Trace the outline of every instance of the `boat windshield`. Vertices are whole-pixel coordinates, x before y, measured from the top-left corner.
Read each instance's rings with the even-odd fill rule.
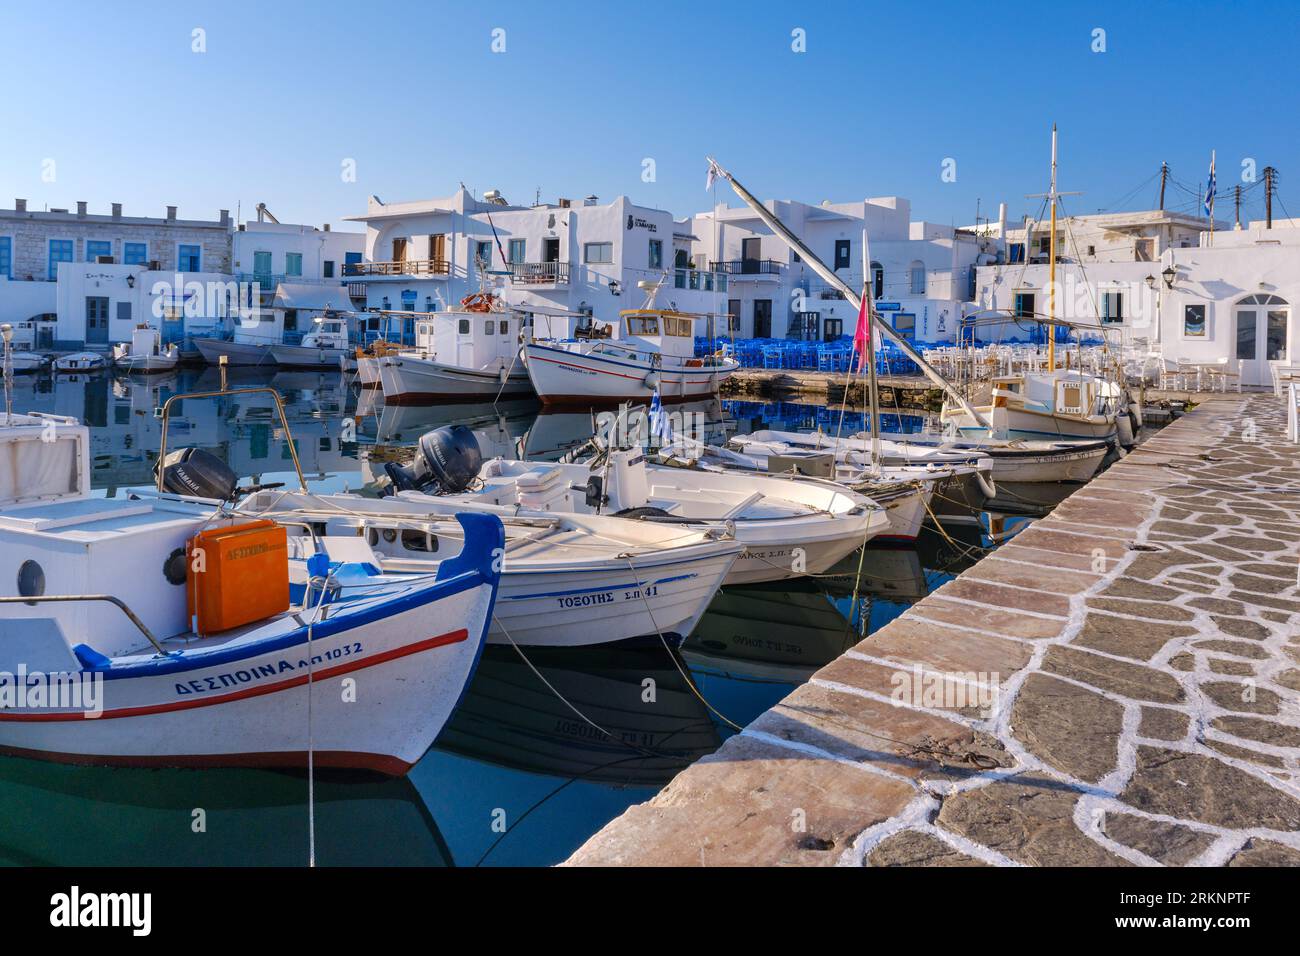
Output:
[[[659,336],[659,326],[658,315],[633,314],[626,317],[627,330],[629,335],[640,336]]]

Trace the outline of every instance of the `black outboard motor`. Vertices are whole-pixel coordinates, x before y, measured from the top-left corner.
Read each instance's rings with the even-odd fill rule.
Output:
[[[179,495],[229,501],[235,497],[238,483],[238,476],[224,461],[207,451],[192,447],[179,449],[169,454],[155,468],[155,476],[162,469],[162,486],[164,491]]]
[[[385,469],[394,490],[417,490],[435,494],[455,494],[467,489],[477,476],[482,466],[482,454],[472,430],[464,425],[441,427],[425,434],[419,440],[415,460],[406,468],[394,462],[386,462]]]

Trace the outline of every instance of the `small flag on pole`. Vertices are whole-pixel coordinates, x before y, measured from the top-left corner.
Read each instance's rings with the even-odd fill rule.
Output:
[[[651,400],[649,412],[649,420],[652,442],[655,447],[663,448],[672,444],[672,429],[669,417],[663,410],[659,389],[657,385]]]
[[[706,192],[712,188],[719,174],[717,165],[714,161],[710,160],[706,180]]]
[[[507,264],[509,260],[503,247],[499,236],[491,219],[490,213],[487,213],[487,217],[499,254],[500,254],[503,266]]]
[[[1216,187],[1215,154],[1213,150],[1209,171],[1209,175],[1203,202],[1203,206],[1206,217],[1212,220],[1213,216]]]
[[[868,289],[864,287],[861,297],[861,302],[854,340],[854,348],[858,355],[858,364],[857,371],[861,372],[865,367],[869,354],[874,361],[874,338],[872,334],[869,316],[870,300]]]

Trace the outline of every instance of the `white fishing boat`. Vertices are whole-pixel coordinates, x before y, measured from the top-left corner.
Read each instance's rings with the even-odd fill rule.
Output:
[[[49,357],[39,352],[25,351],[10,351],[8,358],[12,371],[19,374],[24,373],[38,372],[44,369],[49,363]]]
[[[272,358],[281,366],[294,367],[317,367],[350,370],[356,367],[355,353],[349,342],[346,317],[338,313],[327,312],[315,318],[313,330],[304,335],[298,345],[274,344],[267,346]]]
[[[492,293],[480,293],[463,300],[461,310],[425,314],[415,320],[415,347],[375,359],[386,403],[429,403],[437,401],[477,401],[532,394],[528,372],[518,358],[522,315],[504,308]]]
[[[1055,373],[1049,372],[996,377],[992,382],[990,403],[975,407],[987,423],[980,421],[967,410],[946,404],[941,413],[941,423],[962,436],[979,437],[985,436],[1006,440],[1051,440],[1118,441],[1122,399],[1121,389],[1117,384],[1097,376],[1073,370],[1057,369]]]
[[[224,357],[227,366],[273,366],[277,364],[270,350],[271,341],[241,340],[238,329],[233,339],[194,336],[192,342],[204,362],[210,365],[219,365]]]
[[[648,293],[647,304],[640,309],[620,311],[617,326],[594,322],[577,330],[574,339],[536,338],[523,344],[522,353],[532,385],[544,404],[614,404],[624,401],[649,402],[657,390],[663,402],[681,402],[717,394],[720,383],[740,367],[735,358],[719,353],[696,358],[694,351],[695,322],[708,316],[654,308],[654,296],[659,283],[639,283]]]
[[[54,360],[52,367],[55,373],[82,373],[102,370],[108,367],[108,358],[105,354],[98,352],[83,351],[60,356]]]
[[[676,641],[690,633],[742,551],[742,545],[726,535],[594,515],[514,516],[502,509],[506,538],[500,590],[488,643],[560,647],[595,645],[657,635]],[[309,523],[332,560],[368,564],[388,576],[428,574],[459,553],[464,541],[454,516],[468,510],[453,500],[408,492],[378,499],[348,494],[314,495],[265,491],[247,498],[239,509],[245,515]],[[312,539],[289,523],[291,547],[309,547]]]
[[[221,502],[161,494],[108,499],[89,496],[89,431],[70,418],[6,414],[0,425],[0,580],[6,582],[0,601],[0,671],[25,675],[17,691],[0,697],[0,751],[62,762],[135,766],[322,766],[404,773],[428,748],[459,699],[477,663],[496,595],[503,536],[498,519],[468,514],[460,518],[465,548],[433,574],[343,588],[339,582],[367,577],[367,568],[330,564],[323,554],[298,563],[311,578],[298,604],[291,603],[287,532],[283,526],[248,519],[221,509]],[[204,490],[199,460],[165,458],[167,480]],[[337,689],[345,674],[364,680],[364,692],[351,696]]]
[[[171,371],[179,365],[180,355],[179,348],[173,343],[163,345],[160,331],[143,323],[133,328],[131,342],[114,345],[112,353],[113,362],[116,367],[130,373],[152,374]]]
[[[905,446],[909,455],[925,448],[941,452],[967,452],[987,456],[992,462],[991,478],[999,488],[1006,483],[1082,482],[1091,479],[1100,467],[1111,446],[1104,440],[1085,440],[1069,441],[975,438],[957,438],[927,433],[897,433],[881,432],[882,443],[886,445]],[[869,444],[869,436],[859,434],[848,440]]]
[[[646,456],[638,449],[607,449],[588,464],[511,461],[498,458],[483,463],[470,430],[439,430],[422,437],[411,469],[390,464],[387,472],[404,500],[446,508],[464,508],[511,516],[611,516],[633,526],[649,525],[735,538],[746,548],[725,579],[730,584],[777,580],[819,572],[886,530],[890,522],[884,509],[869,499],[829,481],[647,465]],[[450,472],[465,476],[449,484],[438,476]]]

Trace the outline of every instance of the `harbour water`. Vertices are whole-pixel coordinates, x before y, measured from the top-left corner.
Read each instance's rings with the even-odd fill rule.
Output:
[[[316,782],[316,857],[319,865],[545,865],[562,861],[606,822],[660,790],[672,777],[778,701],[867,633],[877,630],[1029,521],[1027,516],[986,515],[941,535],[928,532],[914,548],[868,548],[820,578],[722,590],[692,636],[677,650],[653,636],[632,644],[569,649],[490,647],[458,709],[432,749],[405,779],[321,773]],[[306,775],[258,770],[140,770],[75,767],[0,756],[0,861],[11,865],[200,864],[305,864],[309,850]],[[303,471],[314,491],[364,491],[387,459],[398,457],[431,427],[458,422],[472,425],[487,456],[554,458],[591,435],[590,413],[541,413],[535,404],[385,408],[376,394],[360,393],[337,372],[266,371],[232,374],[230,387],[271,384],[283,396]],[[187,370],[150,379],[98,375],[19,378],[14,387],[14,408],[75,416],[90,425],[96,494],[119,496],[151,484],[162,424],[154,412],[169,396],[220,387],[215,370]],[[191,445],[214,451],[245,477],[264,483],[295,481],[289,449],[268,397],[264,394],[184,401],[169,425],[169,447]],[[803,405],[730,401],[703,413],[724,433],[769,427],[835,430],[840,410]],[[885,424],[896,431],[921,425],[903,415]],[[863,428],[862,415],[848,412],[845,431]]]

